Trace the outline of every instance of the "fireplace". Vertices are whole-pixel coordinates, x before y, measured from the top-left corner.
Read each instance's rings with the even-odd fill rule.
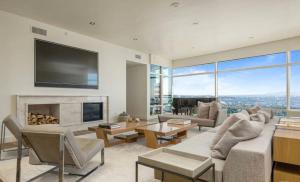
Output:
[[[101,102],[94,102],[92,103],[83,103],[83,122],[89,122],[103,120],[103,103]]]

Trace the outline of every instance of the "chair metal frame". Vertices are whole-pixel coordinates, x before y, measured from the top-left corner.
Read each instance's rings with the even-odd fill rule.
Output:
[[[5,152],[18,151],[18,146],[16,149],[12,149],[6,150],[4,146],[5,142],[6,131],[6,127],[4,122],[2,122],[1,127],[0,143],[0,161],[5,160],[10,160],[8,159],[3,159],[2,157],[2,153]],[[27,150],[29,149],[26,147],[22,147],[22,151]]]
[[[53,163],[54,164],[48,163],[46,164],[50,165],[54,165],[56,167],[54,167],[49,170],[42,173],[37,176],[34,177],[27,181],[32,181],[58,168],[58,174],[59,182],[63,182],[64,180],[64,164],[65,140],[66,137],[62,134],[60,134],[59,149],[59,164]],[[20,182],[21,180],[21,169],[22,149],[22,140],[18,140],[18,150],[17,167],[16,178],[16,182]],[[88,176],[97,169],[101,166],[104,165],[104,147],[101,151],[101,163],[95,167],[85,174],[84,175],[68,173],[71,175],[81,176],[81,178],[75,181],[79,182]],[[22,137],[21,138],[25,137],[22,133]]]

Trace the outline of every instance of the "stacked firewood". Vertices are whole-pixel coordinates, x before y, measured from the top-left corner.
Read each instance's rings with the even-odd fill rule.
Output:
[[[28,125],[34,125],[51,124],[59,124],[59,119],[51,115],[38,114],[34,113],[28,113]]]

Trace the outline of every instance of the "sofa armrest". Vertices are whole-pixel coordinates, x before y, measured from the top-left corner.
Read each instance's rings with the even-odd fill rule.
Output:
[[[269,128],[265,129],[259,137],[246,141],[241,142],[234,146],[231,150],[227,157],[224,168],[223,173],[223,182],[267,182],[271,181],[272,163],[272,138],[274,130]]]
[[[227,109],[228,108],[219,110],[218,115],[216,122],[216,125],[214,126],[217,126],[223,123],[224,120],[228,117],[227,113]]]

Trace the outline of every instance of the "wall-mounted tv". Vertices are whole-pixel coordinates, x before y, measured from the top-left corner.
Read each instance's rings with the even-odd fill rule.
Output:
[[[46,41],[38,39],[35,39],[35,86],[40,87],[52,87],[75,88],[85,88],[98,89],[98,53],[96,52],[81,49],[59,44]]]

